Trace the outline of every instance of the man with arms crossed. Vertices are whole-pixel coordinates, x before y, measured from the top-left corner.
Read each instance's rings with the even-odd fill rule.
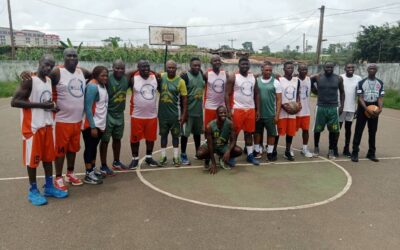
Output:
[[[273,153],[275,138],[278,135],[276,125],[278,121],[281,105],[282,91],[280,83],[272,74],[272,64],[269,62],[265,62],[261,67],[262,75],[257,78],[257,85],[259,90],[260,106],[260,119],[256,123],[256,131],[254,136],[255,146],[255,158],[261,158],[262,153],[262,149],[260,145],[262,135],[265,127],[267,133],[267,157],[268,161],[277,161],[276,154],[274,157]]]
[[[233,116],[233,121],[236,138],[242,129],[244,131],[246,150],[247,148],[247,161],[255,165],[259,165],[259,161],[254,158],[253,149],[253,134],[255,131],[255,123],[259,116],[259,108],[258,87],[254,75],[249,72],[250,66],[249,59],[244,57],[239,59],[239,73],[233,74],[229,76],[225,92],[225,103],[229,117]],[[230,103],[230,97],[233,92],[233,109],[231,112]]]
[[[345,96],[342,77],[333,73],[333,71],[335,64],[331,62],[326,62],[324,65],[324,73],[319,74],[311,77],[312,89],[313,93],[318,95],[316,110],[316,113],[314,129],[314,142],[315,146],[314,155],[319,156],[319,145],[320,135],[326,125],[329,132],[329,149],[328,158],[335,159],[335,150],[337,150],[337,144],[339,133],[339,115],[342,113]],[[340,97],[340,106],[338,102],[338,92]]]
[[[207,124],[206,129],[206,133],[207,143],[202,145],[199,149],[197,153],[199,159],[205,159],[205,168],[210,170],[210,174],[215,174],[217,171],[216,162],[214,154],[215,152],[220,158],[220,163],[223,167],[225,163],[231,167],[235,166],[234,165],[234,159],[242,154],[242,149],[236,145],[236,138],[232,122],[227,118],[227,112],[225,106],[219,106],[216,111],[217,115],[217,119],[213,120]],[[212,164],[210,168],[209,166],[210,158]]]
[[[355,99],[356,101],[356,91],[358,83],[362,80],[360,76],[354,74],[355,65],[351,63],[347,63],[345,67],[345,74],[342,74],[345,96],[343,111],[339,118],[340,129],[345,122],[345,145],[343,151],[343,156],[351,157],[349,146],[351,138],[351,132],[352,122],[354,118],[356,104]]]
[[[45,196],[63,198],[68,196],[68,192],[59,190],[53,186],[52,163],[55,157],[53,135],[53,125],[54,123],[52,111],[57,113],[58,109],[56,103],[52,101],[52,87],[50,78],[48,76],[55,64],[54,59],[50,56],[44,56],[40,59],[37,76],[32,76],[30,80],[23,80],[11,101],[11,106],[21,108],[21,123],[23,139],[23,162],[27,169],[29,179],[30,187],[28,195],[28,200],[34,205],[39,206],[47,203]],[[45,173],[44,197],[40,192],[37,186],[36,175],[36,170],[41,160]]]

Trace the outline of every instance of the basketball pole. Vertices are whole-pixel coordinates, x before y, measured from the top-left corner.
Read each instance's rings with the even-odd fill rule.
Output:
[[[166,69],[167,56],[168,52],[168,43],[166,42],[165,50],[164,61],[164,72],[168,71]]]

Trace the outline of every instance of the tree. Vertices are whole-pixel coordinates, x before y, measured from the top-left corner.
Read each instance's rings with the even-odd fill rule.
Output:
[[[223,50],[230,50],[231,48],[227,45],[221,45],[220,49],[221,48]]]
[[[119,37],[110,37],[101,41],[107,45],[105,46],[109,46],[113,48],[118,48],[119,46],[119,44],[117,44],[123,40]]]
[[[300,46],[298,45],[296,45],[296,51],[299,52]]]
[[[243,43],[242,44],[242,45],[244,49],[245,50],[251,53],[254,53],[252,42],[247,41]]]
[[[355,45],[354,58],[357,60],[372,62],[400,62],[400,50],[399,46],[400,42],[400,22],[395,25],[391,26],[389,24],[385,24],[382,26],[377,26],[373,25],[367,26],[362,26],[362,31],[358,34]]]
[[[268,45],[267,45],[265,46],[264,46],[260,49],[262,53],[266,54],[270,54],[271,52],[271,51]]]
[[[313,45],[307,45],[306,50],[306,52],[311,51],[313,47],[311,46]]]
[[[68,48],[75,48],[75,45],[74,47],[70,39],[68,38],[67,37],[67,42],[60,41],[61,46],[65,49]],[[83,42],[82,42],[76,47],[77,49],[77,51],[78,55],[80,53]]]

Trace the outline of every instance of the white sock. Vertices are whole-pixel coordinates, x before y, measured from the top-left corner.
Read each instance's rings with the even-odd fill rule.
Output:
[[[254,146],[254,150],[258,153],[262,152],[261,151],[260,144],[255,144]]]
[[[308,149],[308,145],[303,145],[303,151],[307,151]]]
[[[173,148],[173,152],[174,158],[178,158],[179,152],[179,148]]]
[[[132,157],[132,160],[139,160],[139,157]]]
[[[274,145],[268,145],[267,149],[267,153],[272,153],[274,148]]]
[[[253,153],[253,146],[246,146],[248,156],[249,155]]]
[[[161,148],[161,156],[162,158],[166,157],[166,148]]]
[[[144,157],[148,158],[152,158],[152,155],[147,155]]]

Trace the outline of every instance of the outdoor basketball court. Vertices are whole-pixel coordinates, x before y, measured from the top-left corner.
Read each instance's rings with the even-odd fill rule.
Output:
[[[399,197],[400,183],[400,152],[398,148],[400,119],[400,111],[386,109],[381,116],[377,140],[378,155],[382,161],[376,164],[365,159],[356,164],[343,157],[331,162],[324,157],[327,151],[327,133],[322,134],[321,158],[306,159],[296,152],[296,162],[287,162],[282,158],[283,148],[279,152],[281,158],[274,164],[264,162],[258,167],[247,164],[242,156],[233,170],[221,170],[213,177],[203,170],[201,161],[192,160],[192,166],[177,168],[170,166],[163,168],[150,168],[143,165],[138,171],[119,173],[114,177],[106,178],[103,185],[96,186],[86,185],[70,188],[70,197],[63,200],[49,199],[49,205],[34,208],[27,200],[28,182],[25,169],[21,165],[21,140],[18,109],[12,109],[9,105],[10,99],[0,99],[1,130],[0,207],[1,224],[0,229],[0,249],[70,249],[74,248],[97,249],[114,249],[118,248],[143,249],[397,249],[400,244],[400,201]],[[126,113],[126,126],[121,158],[126,163],[130,162],[129,133],[129,119]],[[76,171],[83,172],[82,148],[77,157]],[[367,138],[364,134],[360,157],[366,153]],[[298,149],[301,145],[300,136],[296,136],[294,144]],[[193,144],[188,144],[189,155],[193,156]],[[158,159],[159,142],[157,142],[154,157]],[[141,156],[144,156],[144,143],[141,143]],[[109,148],[109,163],[113,159]],[[38,175],[43,175],[43,170],[39,167]],[[38,182],[42,184],[44,180],[40,178]],[[172,155],[171,149],[167,155]]]

